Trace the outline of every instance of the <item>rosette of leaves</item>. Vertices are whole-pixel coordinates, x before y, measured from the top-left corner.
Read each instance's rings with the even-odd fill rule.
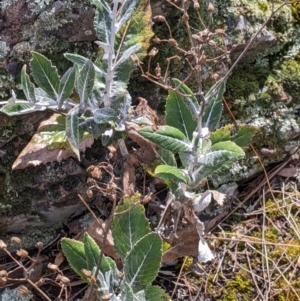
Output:
[[[95,275],[100,254],[101,251],[93,239],[86,233],[85,233],[83,242],[65,238],[61,240],[62,249],[74,271],[85,281],[91,285],[90,279],[84,271],[86,270],[91,271],[96,281],[94,285],[100,301],[105,296],[113,300],[125,301],[130,300],[148,301],[169,300],[168,295],[159,287],[151,284],[157,275],[160,265],[162,253],[162,241],[158,234],[151,232],[148,220],[145,218],[143,206],[139,204],[134,207],[131,200],[125,199],[122,205],[118,205],[116,211],[118,214],[114,217],[112,225],[112,233],[114,240],[114,246],[123,263],[123,277],[119,277],[122,273],[118,270],[114,261],[109,257],[103,256],[101,262],[98,275]]]
[[[33,58],[30,63],[33,79],[38,88],[31,82],[29,77],[26,73],[26,66],[23,67],[21,74],[21,83],[27,101],[19,100],[14,97],[7,101],[0,111],[10,116],[28,113],[49,108],[66,112],[66,134],[70,147],[79,158],[79,143],[83,136],[83,132],[88,131],[93,136],[98,138],[101,134],[103,144],[107,144],[114,132],[124,130],[124,122],[127,117],[128,111],[131,104],[131,97],[127,90],[130,75],[135,66],[130,57],[134,54],[138,55],[140,59],[145,55],[149,40],[153,34],[151,30],[151,11],[148,5],[148,0],[116,0],[112,1],[98,0],[91,0],[92,4],[96,6],[94,21],[94,28],[99,41],[96,41],[100,48],[98,57],[95,62],[76,54],[66,53],[65,57],[75,64],[60,78],[57,70],[45,56],[36,52],[32,52]],[[69,96],[75,90],[79,97],[79,102],[74,102]],[[51,143],[51,136],[48,141]]]
[[[168,91],[168,95],[166,103],[166,110],[165,125],[158,127],[157,131],[153,131],[152,127],[145,127],[138,131],[143,136],[160,147],[158,153],[161,164],[156,167],[154,172],[154,176],[161,178],[169,187],[173,196],[173,201],[177,200],[183,203],[192,199],[192,208],[194,212],[199,213],[207,207],[212,199],[212,191],[208,190],[203,193],[197,192],[202,181],[213,174],[230,167],[233,162],[245,155],[243,149],[248,147],[251,138],[255,131],[255,127],[242,127],[233,137],[227,127],[216,130],[221,117],[223,108],[222,101],[222,97],[225,90],[225,82],[221,80],[214,85],[207,93],[204,98],[204,102],[199,105],[196,97],[193,93],[187,86],[177,79],[173,79],[174,84],[178,87],[178,90],[172,89]],[[204,231],[204,224],[199,220],[197,216],[193,216],[193,222],[199,235],[198,254],[198,260],[204,262],[213,259],[214,255],[209,248],[203,237]]]
[[[243,148],[248,147],[251,138],[254,132],[254,127],[242,128],[232,137],[228,131],[216,131],[216,134],[212,134],[219,124],[223,108],[222,101],[222,97],[225,90],[225,83],[219,82],[206,94],[204,103],[202,109],[196,98],[188,87],[177,79],[173,79],[174,83],[179,87],[178,93],[173,90],[169,90],[166,105],[166,125],[158,127],[158,131],[153,131],[151,127],[144,127],[138,132],[143,136],[160,147],[159,153],[161,161],[165,163],[157,166],[154,174],[165,181],[175,195],[184,201],[192,196],[196,197],[192,192],[198,187],[202,180],[218,172],[223,169],[229,168],[233,162],[244,156]],[[174,154],[178,154],[181,165],[179,165]],[[218,91],[213,93],[218,86]]]

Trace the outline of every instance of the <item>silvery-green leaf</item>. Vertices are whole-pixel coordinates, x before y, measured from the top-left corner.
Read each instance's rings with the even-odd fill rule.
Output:
[[[189,182],[189,178],[185,170],[177,168],[177,167],[166,165],[160,165],[155,168],[155,176],[160,178],[164,180],[165,181],[182,182],[187,183]]]
[[[130,58],[130,56],[138,51],[142,46],[140,43],[135,45],[134,45],[127,49],[117,61],[115,65],[113,66],[113,70],[114,70],[120,66],[123,62]]]
[[[205,240],[201,235],[200,238],[198,245],[198,261],[201,262],[206,262],[214,259],[215,258],[214,254],[213,254]]]
[[[159,146],[172,152],[178,152],[189,151],[191,148],[191,144],[183,133],[177,129],[173,127],[169,126],[161,126],[156,132],[152,132],[152,128],[148,127],[142,128],[141,130],[137,131],[144,137],[155,143]]]
[[[94,28],[96,32],[96,34],[99,40],[109,45],[111,41],[111,36],[112,18],[116,17],[112,15],[112,11],[109,6],[107,2],[102,0],[91,0],[91,3],[94,4],[97,8],[95,12],[94,21]]]
[[[117,113],[113,109],[109,108],[101,108],[96,110],[95,110],[93,114],[94,121],[98,124],[101,124],[106,123],[110,121],[115,121],[117,117]]]
[[[31,103],[25,103],[25,100],[24,103],[16,103],[13,105],[8,104],[1,107],[0,112],[4,113],[9,116],[14,116],[21,115],[34,112],[34,111],[39,110],[44,110],[47,108],[45,107],[44,107],[40,109],[36,108],[35,104]]]
[[[178,129],[186,135],[191,141],[193,137],[193,133],[196,129],[197,125],[197,121],[200,110],[199,105],[195,96],[183,96],[179,94],[172,90],[169,90],[166,105],[166,124],[174,127]],[[194,93],[184,84],[179,80],[174,78],[173,81],[178,88],[178,92],[179,92],[185,95],[190,95]]]
[[[33,51],[32,53],[33,57],[33,58],[30,63],[33,78],[34,78],[36,84],[46,92],[52,99],[56,100],[57,98],[58,89],[59,85],[59,78],[57,70],[52,64],[51,61],[41,54]]]
[[[116,32],[117,32],[121,29],[122,25],[126,23],[129,20],[136,10],[140,3],[140,0],[124,0],[122,4],[122,5],[116,26]]]
[[[30,79],[27,73],[26,72],[26,64],[23,65],[21,72],[21,83],[23,91],[27,100],[32,103],[35,103],[36,101],[34,90],[34,86],[33,83],[31,83]]]
[[[38,104],[42,104],[46,106],[50,106],[57,105],[56,101],[48,96],[48,94],[43,90],[39,88],[34,88],[34,91],[36,99]]]
[[[215,130],[220,120],[222,113],[223,108],[222,99],[223,95],[225,91],[225,82],[222,82],[218,91],[215,96],[209,98],[207,105],[205,107],[204,114],[202,119],[203,125],[203,127],[208,127],[211,132]]]
[[[79,106],[77,106],[70,110],[66,116],[65,124],[66,126],[66,132],[70,146],[72,150],[76,155],[79,161],[80,161],[80,157],[79,144],[80,140],[79,133],[79,124],[78,120],[79,110]]]
[[[160,264],[160,260],[162,255],[162,241],[157,233],[148,233],[137,242],[133,247],[129,253],[125,258],[124,263],[124,276],[125,281],[133,288],[133,291],[139,291],[141,287],[150,285],[157,275]]]
[[[61,106],[63,103],[70,95],[71,94],[74,87],[75,79],[75,68],[73,67],[71,68],[69,68],[62,77],[59,84],[58,93],[58,97],[57,99],[58,103],[58,107],[61,108]]]
[[[86,58],[80,55],[76,54],[69,53],[65,53],[64,55],[66,59],[67,59],[75,64],[81,69],[83,66],[89,59]],[[102,76],[106,76],[106,73],[103,71],[98,67],[94,64],[93,64],[94,66],[95,72],[100,74]]]
[[[196,197],[193,201],[193,208],[196,213],[199,213],[205,209],[210,203],[212,198],[212,194],[210,190],[206,190],[205,192]]]
[[[160,148],[157,152],[158,155],[160,160],[162,161],[164,165],[167,165],[177,167],[177,163],[175,157],[173,153],[165,149]]]
[[[76,86],[77,94],[78,92],[80,98],[80,102],[85,104],[87,103],[90,96],[91,96],[94,85],[95,76],[95,72],[93,64],[91,60],[87,60],[80,71],[79,77],[76,81]]]

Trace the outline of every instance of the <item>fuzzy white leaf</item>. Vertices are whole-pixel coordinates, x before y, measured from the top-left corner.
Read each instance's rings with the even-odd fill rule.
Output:
[[[201,235],[200,238],[198,246],[198,261],[202,262],[206,262],[214,259],[215,258],[214,254],[213,254],[205,240]]]
[[[130,56],[138,51],[142,46],[139,42],[138,44],[136,44],[127,49],[122,55],[121,57],[116,63],[113,68],[113,70],[114,70],[130,57]]]

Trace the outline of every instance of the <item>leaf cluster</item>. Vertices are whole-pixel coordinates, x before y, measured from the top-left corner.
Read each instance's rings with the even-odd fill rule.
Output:
[[[118,270],[114,261],[109,257],[103,255],[99,268],[99,272],[96,276],[96,272],[101,251],[93,239],[86,232],[82,242],[67,238],[63,238],[61,242],[63,251],[67,258],[69,263],[75,272],[86,282],[93,285],[97,289],[97,293],[100,300],[104,296],[110,296],[110,300],[118,300],[122,301],[133,300],[147,301],[168,300],[168,297],[160,287],[150,285],[157,275],[160,264],[162,253],[162,241],[158,234],[151,232],[148,220],[145,218],[143,205],[134,205],[130,199],[125,199],[123,204],[117,206],[112,225],[112,233],[114,240],[114,246],[123,263],[123,274]]]

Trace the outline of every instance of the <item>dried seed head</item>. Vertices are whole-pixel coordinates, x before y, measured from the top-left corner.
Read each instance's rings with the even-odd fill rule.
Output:
[[[208,7],[209,8],[207,8],[209,13],[212,13],[214,10],[214,5],[210,2],[209,1]]]
[[[154,37],[152,41],[157,44],[160,44],[161,43],[161,39],[157,37],[155,37],[155,39]]]
[[[172,38],[171,37],[168,41],[171,46],[176,47],[178,46],[178,44],[176,40]]]
[[[4,286],[6,284],[8,276],[8,274],[6,270],[0,270],[0,287]]]
[[[66,285],[70,283],[70,279],[60,274],[58,274],[56,278],[57,283],[58,282],[60,282],[65,285]]]
[[[204,52],[205,51],[203,51],[199,58],[199,62],[202,63],[206,63],[207,58]]]
[[[40,250],[43,248],[44,244],[41,242],[37,242],[35,245],[36,248]]]
[[[87,189],[86,192],[87,197],[90,199],[93,197],[93,191],[91,189]]]
[[[21,244],[21,239],[18,237],[11,237],[11,242],[17,244]]]
[[[158,15],[154,17],[153,18],[154,21],[162,22],[166,22],[166,20],[164,16],[162,15]]]
[[[216,29],[215,32],[217,35],[221,36],[225,34],[225,30],[220,28],[218,29]]]
[[[2,239],[1,241],[0,239],[0,250],[6,249],[7,247],[7,246]]]
[[[123,280],[124,276],[124,272],[119,272],[118,274],[118,278],[121,280]]]
[[[26,250],[22,249],[19,250],[18,251],[17,249],[16,254],[22,258],[23,259],[27,258],[28,256],[28,252]]]
[[[211,78],[215,81],[216,81],[220,78],[219,74],[215,73],[211,75]]]
[[[158,49],[155,47],[153,47],[148,54],[148,56],[152,57],[151,58],[155,56],[158,52]]]
[[[216,46],[216,42],[212,40],[209,40],[208,43],[210,46],[215,47]]]
[[[139,60],[137,55],[136,54],[132,54],[131,56],[131,60],[135,63],[137,64],[138,62],[139,64]]]
[[[29,291],[27,287],[23,285],[20,285],[18,288],[19,295],[20,294],[24,296],[28,296],[29,295]]]
[[[90,277],[92,274],[93,273],[89,270],[83,268],[82,270],[81,268],[81,272],[87,277]]]
[[[41,278],[34,284],[38,287],[42,286],[45,282],[45,279],[43,278]]]
[[[182,17],[182,21],[185,22],[187,22],[189,19],[189,17],[187,13],[184,13]]]
[[[47,266],[47,268],[48,268],[53,271],[55,271],[53,272],[59,271],[59,267],[57,265],[49,263]]]
[[[200,5],[198,1],[196,0],[194,0],[194,8],[195,10],[199,10],[200,9]]]
[[[156,77],[160,78],[161,76],[161,69],[159,63],[157,63],[157,67],[155,69],[155,73]]]

